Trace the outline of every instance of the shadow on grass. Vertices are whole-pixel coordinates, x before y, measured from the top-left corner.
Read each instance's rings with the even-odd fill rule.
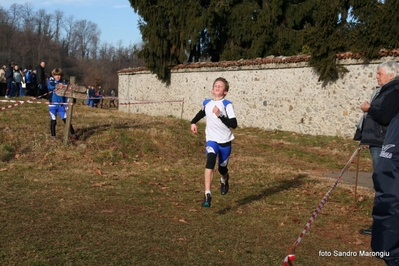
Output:
[[[262,199],[273,194],[286,190],[299,187],[303,184],[303,178],[307,177],[307,175],[303,175],[302,176],[301,174],[292,179],[286,179],[279,182],[277,186],[270,187],[261,191],[262,192],[256,195],[252,195],[236,201],[237,204],[234,206],[229,206],[223,209],[218,211],[217,213],[222,215],[227,213],[230,211],[234,211],[238,209],[238,208],[242,206]]]
[[[93,126],[80,128],[77,129],[76,132],[80,137],[78,137],[82,140],[86,140],[97,133],[99,131],[103,131],[107,130],[111,128],[119,129],[138,128],[142,127],[143,125],[136,123],[131,123],[125,122],[117,123],[113,124],[108,123],[106,124],[101,124]]]
[[[103,124],[105,125],[100,125],[88,127],[80,128],[76,130],[76,134],[79,135],[80,140],[86,140],[100,130],[106,130],[110,128],[112,126],[109,124]]]

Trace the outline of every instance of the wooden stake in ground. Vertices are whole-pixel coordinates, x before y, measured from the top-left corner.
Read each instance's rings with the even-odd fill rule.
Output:
[[[72,118],[73,104],[72,105],[74,98],[70,97],[69,98],[68,97],[69,101],[68,107],[66,120],[65,127],[64,139],[63,141],[64,145],[68,145],[69,136],[70,132],[70,127]]]
[[[75,85],[75,77],[71,75],[70,79],[70,83],[67,85],[59,84],[59,87],[58,84],[55,93],[60,96],[67,97],[68,97],[68,105],[67,116],[65,125],[64,142],[63,140],[64,145],[67,145],[68,143],[72,118],[73,104],[75,103],[76,99],[76,98],[85,99],[86,97],[86,93],[87,89],[83,86]]]
[[[355,182],[354,199],[354,205],[356,208],[357,202],[357,194],[358,178],[359,169],[360,157],[360,150],[357,155],[357,160],[356,173]]]
[[[183,97],[181,108],[181,114],[180,119],[182,120],[184,108],[184,99]]]

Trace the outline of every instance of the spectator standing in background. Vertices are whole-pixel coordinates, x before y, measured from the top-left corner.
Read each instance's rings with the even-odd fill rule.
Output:
[[[24,96],[23,87],[22,89],[23,76],[24,76],[22,72],[17,64],[14,65],[13,77],[14,85],[12,89],[11,88],[10,96],[14,97],[14,96],[18,97],[22,97]]]
[[[115,89],[112,89],[110,95],[111,93],[110,104],[110,108],[112,104],[113,107],[116,107],[115,103],[115,99],[116,95]]]
[[[89,105],[90,107],[94,107],[95,100],[95,96],[96,92],[93,85],[91,85],[90,84],[88,93],[89,101]]]
[[[378,162],[373,173],[373,183],[375,191],[375,195],[373,209],[372,213],[373,219],[371,239],[371,245],[372,251],[376,253],[376,257],[385,261],[386,265],[393,266],[399,266],[399,189],[399,173],[397,169],[399,169],[399,111],[392,119],[388,127]]]
[[[6,82],[6,89],[5,98],[9,98],[10,96],[10,92],[13,85],[13,83],[12,85],[13,80],[14,62],[10,62],[5,74]]]
[[[5,73],[7,68],[4,64],[0,70],[0,90],[1,96],[5,96],[6,88],[6,82]]]
[[[102,98],[101,94],[99,90],[95,91],[95,94],[94,107],[98,108],[98,104],[99,105]]]
[[[366,101],[359,107],[363,112],[367,113],[363,121],[361,138],[360,139],[360,145],[368,145],[372,160],[373,170],[375,170],[380,159],[380,155],[382,151],[382,147],[388,127],[392,119],[399,110],[399,65],[394,61],[385,61],[378,66],[376,76],[377,82],[380,87],[379,91],[376,91],[371,102]],[[358,232],[364,235],[372,235],[372,227],[368,228],[362,229]]]
[[[46,82],[45,66],[45,62],[43,60],[36,68],[36,81],[37,89],[36,93],[37,97],[38,97],[48,92]]]
[[[32,68],[30,65],[27,70],[26,68],[25,75],[26,91],[26,95],[29,96],[35,96],[32,90],[33,77]]]

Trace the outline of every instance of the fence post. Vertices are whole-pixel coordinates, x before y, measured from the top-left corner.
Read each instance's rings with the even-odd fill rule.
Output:
[[[64,134],[64,142],[63,140],[64,145],[68,145],[69,136],[70,132],[70,128],[72,119],[72,115],[74,99],[73,97],[69,97],[68,100],[68,107],[66,120]],[[70,84],[75,84],[76,78],[75,76],[71,76],[70,79]]]

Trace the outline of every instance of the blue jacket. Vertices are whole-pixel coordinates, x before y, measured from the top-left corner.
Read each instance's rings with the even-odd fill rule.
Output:
[[[51,94],[50,102],[65,103],[69,102],[68,101],[68,97],[60,96],[59,96],[54,92],[56,88],[57,84],[66,84],[65,80],[56,81],[53,77],[51,77],[48,79],[48,83],[47,85],[48,89]]]

